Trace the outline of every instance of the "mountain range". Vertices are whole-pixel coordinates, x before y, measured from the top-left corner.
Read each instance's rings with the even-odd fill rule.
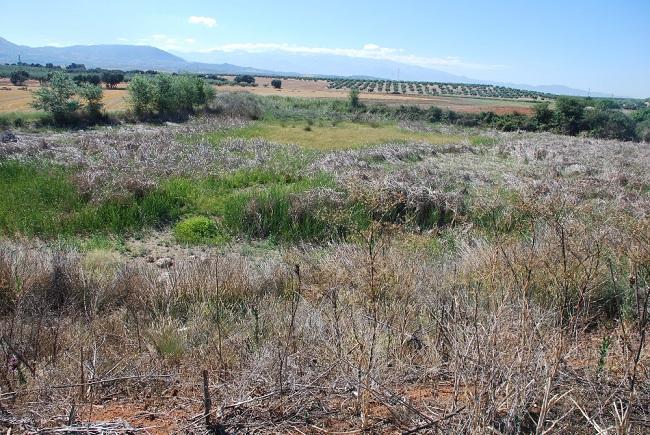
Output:
[[[243,51],[195,53],[171,53],[154,47],[142,45],[77,45],[65,47],[32,47],[14,44],[0,37],[0,63],[14,63],[19,60],[26,63],[51,63],[59,65],[69,64],[73,62],[84,64],[88,67],[129,70],[155,70],[173,72],[299,76],[348,77],[358,77],[394,80],[484,84],[491,84],[527,90],[563,95],[606,97],[611,95],[594,92],[589,92],[560,85],[538,86],[487,81],[453,74],[438,70],[420,67],[391,61],[324,54],[306,54],[288,53],[279,51],[255,53]]]

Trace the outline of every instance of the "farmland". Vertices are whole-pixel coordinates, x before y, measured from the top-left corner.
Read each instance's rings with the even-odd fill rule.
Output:
[[[373,93],[412,95],[453,96],[458,96],[490,98],[536,100],[551,99],[553,95],[510,88],[502,86],[473,84],[442,83],[426,82],[408,82],[398,81],[376,80],[339,79],[330,80],[328,84],[330,88],[347,90],[356,89],[362,92]]]
[[[209,111],[194,114],[186,122],[128,123],[72,131],[15,129],[0,147],[0,319],[0,352],[8,362],[0,368],[0,424],[21,431],[86,429],[141,430],[151,433],[223,431],[230,433],[409,432],[436,423],[441,432],[521,431],[591,432],[589,420],[643,434],[648,419],[650,353],[646,344],[649,268],[650,155],[647,143],[562,135],[549,132],[509,132],[452,122],[428,107],[373,106],[370,95],[358,107],[340,98],[293,98],[286,95],[348,93],[317,82],[283,81],[283,91],[276,91],[259,78],[257,86],[225,94],[233,85],[220,86]],[[473,97],[391,95],[384,98],[444,98],[467,101]],[[614,406],[626,406],[629,418],[620,424]],[[206,425],[206,393],[214,407]]]
[[[400,95],[369,93],[361,96],[362,100],[374,103],[381,103],[393,105],[406,104],[412,104],[427,107],[432,105],[446,109],[462,112],[477,113],[483,111],[493,111],[498,114],[517,112],[528,114],[532,113],[533,101],[483,98],[476,98],[460,96],[424,96],[413,94]],[[243,88],[238,86],[230,85],[217,86],[217,91],[242,92],[247,92],[263,96],[276,95],[302,98],[347,99],[349,90],[327,88],[327,81],[312,81],[292,79],[284,79],[282,90],[276,90],[264,85],[270,82],[270,78],[257,78],[260,86]],[[34,81],[28,82],[27,90],[13,86],[5,79],[0,79],[0,113],[23,111],[31,111],[30,103],[32,100],[30,91],[38,88],[38,83]],[[122,110],[126,108],[126,98],[125,83],[117,89],[105,89],[104,102],[108,110]]]

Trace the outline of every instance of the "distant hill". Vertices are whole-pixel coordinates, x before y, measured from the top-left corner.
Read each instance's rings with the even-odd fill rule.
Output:
[[[160,49],[148,46],[130,45],[92,45],[86,46],[80,45],[65,47],[31,47],[14,44],[0,37],[0,63],[16,63],[19,55],[22,62],[31,63],[52,63],[62,65],[74,62],[84,64],[88,67],[129,70],[134,69],[149,69],[172,72],[179,71],[225,74],[270,74],[273,72],[252,68],[242,67],[226,63],[220,64],[207,64],[195,62],[189,62],[182,58]]]
[[[302,75],[317,76],[330,76],[356,78],[377,78],[393,80],[445,82],[452,83],[476,83],[485,84],[486,82],[437,70],[383,60],[358,58],[345,56],[318,54],[295,54],[278,51],[249,53],[244,51],[222,52],[215,51],[206,53],[184,53],[183,55],[192,60],[210,63],[230,62],[242,65],[254,65],[265,70],[282,71],[290,70]]]
[[[423,81],[457,83],[491,84],[552,94],[603,97],[611,96],[605,94],[566,87],[561,85],[539,86],[485,81],[452,74],[443,71],[383,60],[356,58],[345,56],[314,54],[309,55],[280,52],[250,53],[245,51],[173,54],[151,46],[131,45],[78,45],[66,47],[31,47],[15,44],[0,37],[0,63],[16,63],[19,56],[22,62],[31,63],[67,65],[73,62],[84,64],[88,67],[129,70],[136,69],[175,72],[209,73],[234,75],[238,74],[331,77],[356,77],[411,81]]]

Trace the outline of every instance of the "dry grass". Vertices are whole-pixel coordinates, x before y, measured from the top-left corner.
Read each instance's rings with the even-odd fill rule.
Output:
[[[38,85],[32,85],[28,87],[18,87],[11,85],[4,85],[0,84],[0,113],[21,112],[32,112],[36,110],[30,106],[33,100],[32,91],[38,88]],[[104,89],[104,96],[103,98],[104,108],[109,111],[121,111],[127,109],[127,103],[126,99],[128,92],[124,89]]]
[[[28,241],[4,240],[0,243],[0,355],[0,424],[24,431],[67,426],[74,402],[76,423],[126,422],[154,433],[204,433],[202,370],[208,370],[213,429],[237,433],[305,433],[366,431],[373,433],[646,433],[650,425],[650,353],[647,346],[650,271],[648,146],[642,144],[538,134],[444,131],[464,136],[455,144],[392,143],[355,149],[310,152],[260,139],[227,139],[214,148],[202,141],[177,141],[243,123],[234,119],[209,118],[181,126],[127,128],[48,136],[22,135],[6,156],[16,159],[46,159],[79,169],[79,184],[98,197],[125,189],[130,180],[156,185],[168,177],[216,176],[244,169],[281,169],[305,176],[326,173],[342,190],[315,189],[294,199],[292,210],[306,215],[328,201],[341,205],[338,195],[362,202],[374,211],[374,223],[332,243],[257,247],[241,242],[193,255],[178,253],[169,269],[97,248],[87,254]],[[426,125],[408,124],[408,131],[428,135]]]
[[[498,114],[517,113],[531,114],[534,103],[523,101],[485,98],[476,98],[457,96],[398,95],[362,92],[360,96],[361,103],[381,103],[389,105],[417,105],[423,107],[435,106],[446,109],[461,112],[477,113],[483,111],[492,111]],[[303,98],[322,98],[347,99],[349,95],[349,90],[327,88],[328,82],[323,80],[310,81],[306,80],[287,79],[283,80],[283,87],[279,90],[269,87],[271,79],[257,78],[258,87],[243,88],[236,86],[218,86],[217,90],[223,92],[248,92],[256,95],[269,96],[281,96]]]

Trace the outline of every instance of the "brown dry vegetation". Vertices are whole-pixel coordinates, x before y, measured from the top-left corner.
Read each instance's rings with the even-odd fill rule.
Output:
[[[0,425],[31,433],[48,428],[118,431],[137,426],[153,433],[206,433],[207,429],[232,433],[646,433],[650,427],[650,354],[647,347],[650,247],[648,145],[541,134],[470,133],[463,140],[445,145],[406,143],[307,154],[303,175],[326,172],[352,197],[369,206],[375,219],[370,226],[328,243],[278,245],[254,251],[246,238],[190,256],[179,250],[172,267],[162,269],[142,259],[104,251],[82,252],[64,245],[6,238],[0,245],[0,357]],[[227,139],[215,146],[179,138],[232,127],[245,121],[218,117],[181,126],[135,127],[53,135],[22,135],[4,157],[23,161],[48,160],[78,169],[75,183],[93,199],[157,184],[169,176],[218,176],[245,168],[277,167],[277,155],[301,156],[300,147],[257,139]],[[341,192],[314,190],[293,198],[291,214],[318,214],[324,196],[334,204]],[[212,407],[210,429],[205,427],[202,370],[207,370]],[[437,209],[441,220],[430,228],[419,220]],[[249,216],[259,216],[265,211],[252,201]],[[401,127],[419,131],[430,127],[410,122]]]

